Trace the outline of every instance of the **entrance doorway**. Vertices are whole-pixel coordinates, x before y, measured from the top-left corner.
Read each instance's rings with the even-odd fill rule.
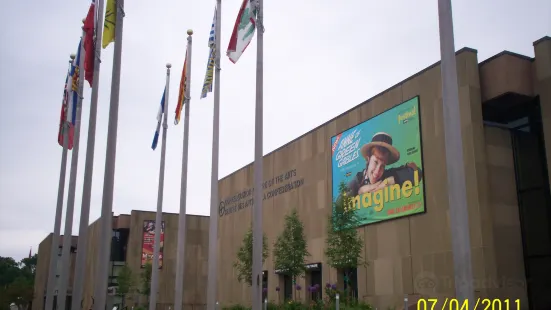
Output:
[[[307,292],[309,295],[307,299],[309,301],[316,301],[321,299],[323,286],[322,285],[322,263],[312,263],[305,265],[306,269],[306,284],[308,289]]]
[[[357,274],[357,268],[347,268],[342,271],[343,273],[344,290],[352,297],[357,300],[358,300],[358,295]]]
[[[267,301],[268,291],[268,271],[263,271],[262,276],[262,301],[263,303],[266,299]]]
[[[291,300],[292,300],[293,296],[293,285],[291,276],[287,275],[283,275],[284,289],[284,301]]]
[[[520,220],[523,243],[524,260],[530,309],[551,309],[551,281],[551,211],[550,204],[549,183],[540,108],[536,99],[529,107],[525,117],[527,124],[521,125],[511,131],[515,169]]]
[[[551,254],[551,199],[547,165],[547,156],[551,156],[551,150],[546,152],[545,148],[540,104],[539,97],[529,97],[509,93],[483,104],[484,122],[489,125],[508,129],[511,135],[517,194],[522,241],[525,275],[529,309],[533,310],[546,309],[551,309]]]

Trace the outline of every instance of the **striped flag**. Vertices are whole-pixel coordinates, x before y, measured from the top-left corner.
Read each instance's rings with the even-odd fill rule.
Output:
[[[71,68],[71,79],[70,100],[68,108],[70,109],[67,115],[67,121],[71,123],[74,126],[76,122],[76,115],[77,105],[79,93],[78,94],[79,88],[79,80],[80,74],[79,76],[80,66],[79,68],[81,54],[80,54],[82,38],[79,43],[77,52],[76,57],[73,61]]]
[[[185,102],[185,96],[187,84],[187,78],[186,74],[187,70],[187,47],[186,49],[186,53],[185,60],[183,68],[182,73],[179,90],[178,101],[176,106],[175,115],[175,119],[174,124],[177,125],[179,124],[181,118],[181,114],[183,106]]]
[[[59,126],[58,133],[58,144],[63,147],[64,138],[63,136],[64,130],[66,130],[65,124],[67,123],[67,117],[69,97],[69,90],[68,86],[69,82],[70,71],[68,70],[66,77],[63,95]],[[68,148],[70,151],[73,147],[74,127],[69,124],[68,141]]]
[[[256,10],[252,0],[243,0],[243,2],[236,20],[227,51],[227,55],[232,63],[236,63],[239,59],[252,40],[256,29]]]
[[[216,7],[215,10],[209,38],[208,46],[210,47],[209,56],[204,82],[202,89],[201,96],[200,98],[206,98],[208,92],[212,92],[213,79],[213,75],[215,63],[216,46],[215,45],[215,28],[217,12],[216,11]]]
[[[151,148],[154,150],[156,149],[158,142],[161,124],[164,111],[165,96],[166,90],[166,86],[163,92],[163,93],[159,109],[157,115],[157,125],[152,144]]]

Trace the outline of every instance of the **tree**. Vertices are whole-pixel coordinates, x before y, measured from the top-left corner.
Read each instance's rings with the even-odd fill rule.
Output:
[[[17,262],[13,258],[9,257],[0,257],[0,287],[5,288],[15,280],[19,275],[21,271]]]
[[[33,280],[35,275],[38,256],[37,254],[34,255],[28,258],[23,258],[19,264],[20,267],[23,273],[28,277],[32,277]]]
[[[151,284],[152,266],[150,262],[147,262],[145,265],[143,270],[140,276],[141,280],[141,288],[139,291],[140,294],[146,297],[146,301],[149,296],[150,296],[151,288]]]
[[[348,270],[366,264],[361,257],[364,243],[362,237],[357,233],[357,228],[360,224],[360,220],[352,207],[352,198],[346,194],[346,185],[342,182],[339,187],[340,194],[338,199],[334,204],[332,212],[328,219],[328,223],[325,255],[327,258],[327,264],[332,267],[346,272]]]
[[[12,257],[0,257],[0,310],[9,309],[9,304],[14,303],[21,309],[27,307],[32,303],[34,288],[34,280],[36,268],[37,254],[34,255],[34,256],[22,259],[20,262],[16,262]]]
[[[273,253],[275,269],[280,270],[285,274],[290,276],[293,280],[293,283],[296,283],[296,278],[304,274],[306,270],[305,267],[306,264],[305,257],[310,256],[307,247],[303,224],[300,219],[296,209],[292,209],[290,213],[285,216],[284,221],[284,227],[282,233],[278,236],[274,245]]]
[[[34,279],[29,279],[22,275],[15,279],[13,283],[11,283],[6,293],[10,303],[12,302],[16,304],[20,308],[18,309],[23,309],[32,302],[33,297],[34,285]]]
[[[130,293],[134,289],[135,283],[134,277],[131,269],[127,265],[123,265],[118,273],[117,280],[118,285],[117,294],[122,298],[122,304],[121,308],[124,309],[126,295]]]
[[[249,227],[249,229],[246,233],[243,239],[241,247],[238,249],[237,258],[233,265],[236,270],[237,268],[238,277],[238,281],[242,283],[244,282],[251,286],[252,286],[252,272],[253,240],[253,236],[252,227]],[[266,235],[263,233],[262,261],[264,262],[268,255],[268,244]]]

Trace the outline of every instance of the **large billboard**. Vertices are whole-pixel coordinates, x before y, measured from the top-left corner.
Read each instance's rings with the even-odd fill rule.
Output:
[[[145,220],[143,224],[142,252],[141,259],[141,268],[145,267],[146,263],[152,264],[153,255],[154,251],[155,227],[155,220]],[[162,221],[161,228],[160,242],[159,263],[159,268],[162,268],[163,264],[163,255],[164,241],[165,223],[166,222]]]
[[[332,201],[336,202],[341,194],[338,189],[342,181],[346,186],[346,194],[353,198],[353,206],[360,220],[361,226],[387,220],[425,212],[425,205],[424,184],[422,176],[423,167],[419,107],[419,97],[415,97],[331,138],[332,164]]]

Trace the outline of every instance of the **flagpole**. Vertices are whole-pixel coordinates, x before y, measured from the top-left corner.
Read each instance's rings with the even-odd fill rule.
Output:
[[[56,286],[58,254],[60,236],[61,220],[63,208],[63,200],[65,185],[68,145],[69,139],[68,135],[70,128],[66,119],[62,121],[63,123],[63,146],[61,164],[59,180],[56,210],[54,224],[54,230],[52,236],[50,251],[50,259],[48,273],[47,288],[45,305],[44,309],[48,310],[53,309],[54,303],[54,293]],[[68,85],[71,85],[72,79],[69,77],[67,86],[67,92],[71,91]],[[63,99],[68,101],[65,103],[68,104],[69,94],[63,95],[68,97]],[[71,55],[70,65],[71,65],[75,55]],[[68,105],[66,111],[68,111]]]
[[[112,236],[112,211],[115,170],[117,139],[118,118],[120,85],[121,61],[123,32],[124,10],[124,0],[117,0],[115,35],[111,91],[109,117],[107,137],[106,158],[103,188],[101,223],[101,235],[98,241],[99,249],[99,255],[97,260],[96,279],[94,289],[94,310],[106,310],[106,304],[108,277],[108,267],[110,260],[110,255]],[[95,44],[101,44],[100,40]]]
[[[72,242],[72,232],[75,200],[76,182],[78,167],[79,145],[82,109],[83,89],[84,81],[83,58],[84,45],[83,40],[85,33],[83,28],[80,46],[78,63],[77,65],[79,69],[78,76],[79,80],[77,93],[78,99],[77,98],[76,116],[74,132],[74,139],[71,157],[71,163],[67,204],[65,219],[65,223],[61,262],[61,271],[58,294],[57,309],[66,309],[66,300],[69,276],[71,270],[70,265],[70,250]]]
[[[252,310],[262,310],[262,304],[261,295],[262,289],[262,247],[263,239],[262,234],[263,230],[262,225],[263,213],[262,215],[263,197],[262,183],[263,177],[263,34],[264,30],[263,23],[263,0],[256,0],[257,10],[257,50],[256,73],[256,102],[255,125],[255,150],[254,173],[254,183],[253,240],[252,295]]]
[[[82,299],[85,273],[85,269],[88,246],[88,232],[92,185],[96,129],[97,110],[99,86],[99,77],[101,61],[101,49],[103,17],[103,0],[95,0],[96,4],[96,13],[95,38],[94,55],[95,59],[91,94],[87,144],[82,197],[79,229],[79,233],[75,266],[75,271],[71,310],[80,310],[84,303]]]
[[[183,148],[182,163],[181,182],[180,205],[177,252],[177,258],[175,292],[175,310],[181,310],[183,301],[183,289],[185,262],[185,250],[186,228],[186,213],[187,191],[188,152],[189,130],[190,99],[191,75],[192,37],[193,32],[190,28],[187,32],[187,58],[185,62],[187,66],[186,71],[186,75],[184,105],[184,129]]]
[[[165,158],[166,152],[166,141],[168,125],[167,120],[167,116],[169,96],[170,72],[171,64],[166,64],[167,71],[166,75],[165,90],[163,106],[163,125],[161,153],[159,177],[158,193],[157,208],[155,224],[154,249],[151,280],[150,297],[149,310],[156,310],[156,301],[159,277],[160,245],[160,240],[162,224],[162,210],[164,187]]]
[[[207,288],[207,310],[215,310],[216,299],[217,295],[217,270],[218,220],[219,215],[218,210],[218,195],[219,139],[219,120],[220,98],[220,73],[221,69],[220,62],[221,38],[221,0],[217,0],[216,9],[215,40],[215,74],[214,97],[213,128],[212,153],[211,188],[211,199],[209,225],[208,279]]]
[[[451,0],[438,0],[440,39],[441,61],[442,91],[444,118],[445,146],[447,162],[448,189],[452,243],[455,277],[456,296],[460,301],[461,305],[465,300],[472,305],[474,296],[471,260],[471,254],[465,177],[463,167],[464,160],[460,119],[458,87],[455,50],[454,44],[453,23]]]

